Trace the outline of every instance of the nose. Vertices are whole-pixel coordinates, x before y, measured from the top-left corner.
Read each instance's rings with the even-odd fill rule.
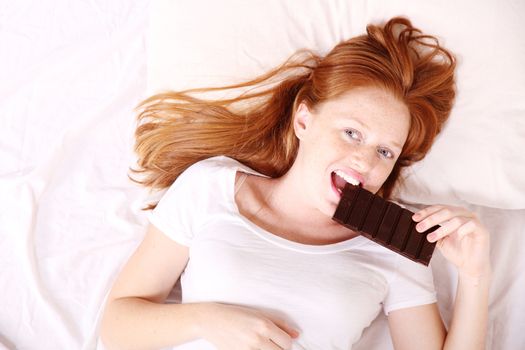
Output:
[[[369,172],[375,165],[378,160],[377,153],[375,147],[361,146],[352,153],[350,161],[352,168],[362,174]]]

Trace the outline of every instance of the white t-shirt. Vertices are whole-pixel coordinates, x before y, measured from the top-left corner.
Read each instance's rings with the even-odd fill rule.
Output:
[[[233,159],[221,156],[207,159],[194,164],[181,174],[149,215],[150,222],[175,241],[189,247],[189,262],[181,277],[182,302],[219,302],[247,306],[273,313],[300,331],[300,337],[295,340],[293,349],[323,350],[350,349],[365,329],[382,309],[386,314],[397,309],[436,302],[431,269],[395,253],[361,236],[339,243],[324,245],[306,245],[284,239],[259,227],[240,214],[234,199],[234,185],[237,171],[261,175]],[[203,339],[175,347],[179,350],[199,350],[216,349]]]

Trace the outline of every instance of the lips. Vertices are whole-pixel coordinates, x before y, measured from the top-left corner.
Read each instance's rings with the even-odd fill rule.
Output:
[[[359,174],[353,172],[351,173],[348,171],[343,171],[339,169],[331,173],[333,187],[336,189],[339,194],[341,194],[343,190],[347,183],[349,183],[355,186],[359,186],[363,183],[362,178]]]

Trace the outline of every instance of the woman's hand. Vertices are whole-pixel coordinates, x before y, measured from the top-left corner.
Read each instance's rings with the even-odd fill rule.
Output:
[[[254,309],[233,305],[214,303],[203,304],[205,310],[202,315],[201,329],[203,338],[215,345],[220,350],[240,350],[257,349],[272,350],[291,349],[292,343],[292,338],[297,338],[300,333],[281,320]]]
[[[427,240],[431,242],[437,242],[437,246],[446,259],[456,265],[460,273],[473,277],[478,277],[486,275],[490,273],[490,255],[489,257],[490,244],[489,233],[479,220],[475,214],[462,207],[458,207],[439,205],[434,205],[421,210],[414,214],[413,219],[417,222],[416,229],[418,232],[422,232],[436,225],[440,225],[441,227],[427,236]]]

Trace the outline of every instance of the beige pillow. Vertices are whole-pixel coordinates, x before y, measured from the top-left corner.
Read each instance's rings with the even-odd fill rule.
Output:
[[[457,54],[459,64],[457,74],[458,98],[449,122],[426,158],[406,172],[406,187],[401,189],[399,196],[402,201],[417,203],[466,203],[508,209],[525,208],[525,64],[525,26],[518,15],[525,13],[525,5],[510,1],[457,2],[309,0],[294,1],[272,0],[199,0],[171,1],[153,1],[148,46],[149,57],[148,72],[149,92],[213,85],[222,85],[251,78],[277,65],[298,49],[309,48],[324,54],[339,41],[363,33],[367,23],[383,21],[396,15],[407,15],[415,26],[442,39],[443,44]]]

